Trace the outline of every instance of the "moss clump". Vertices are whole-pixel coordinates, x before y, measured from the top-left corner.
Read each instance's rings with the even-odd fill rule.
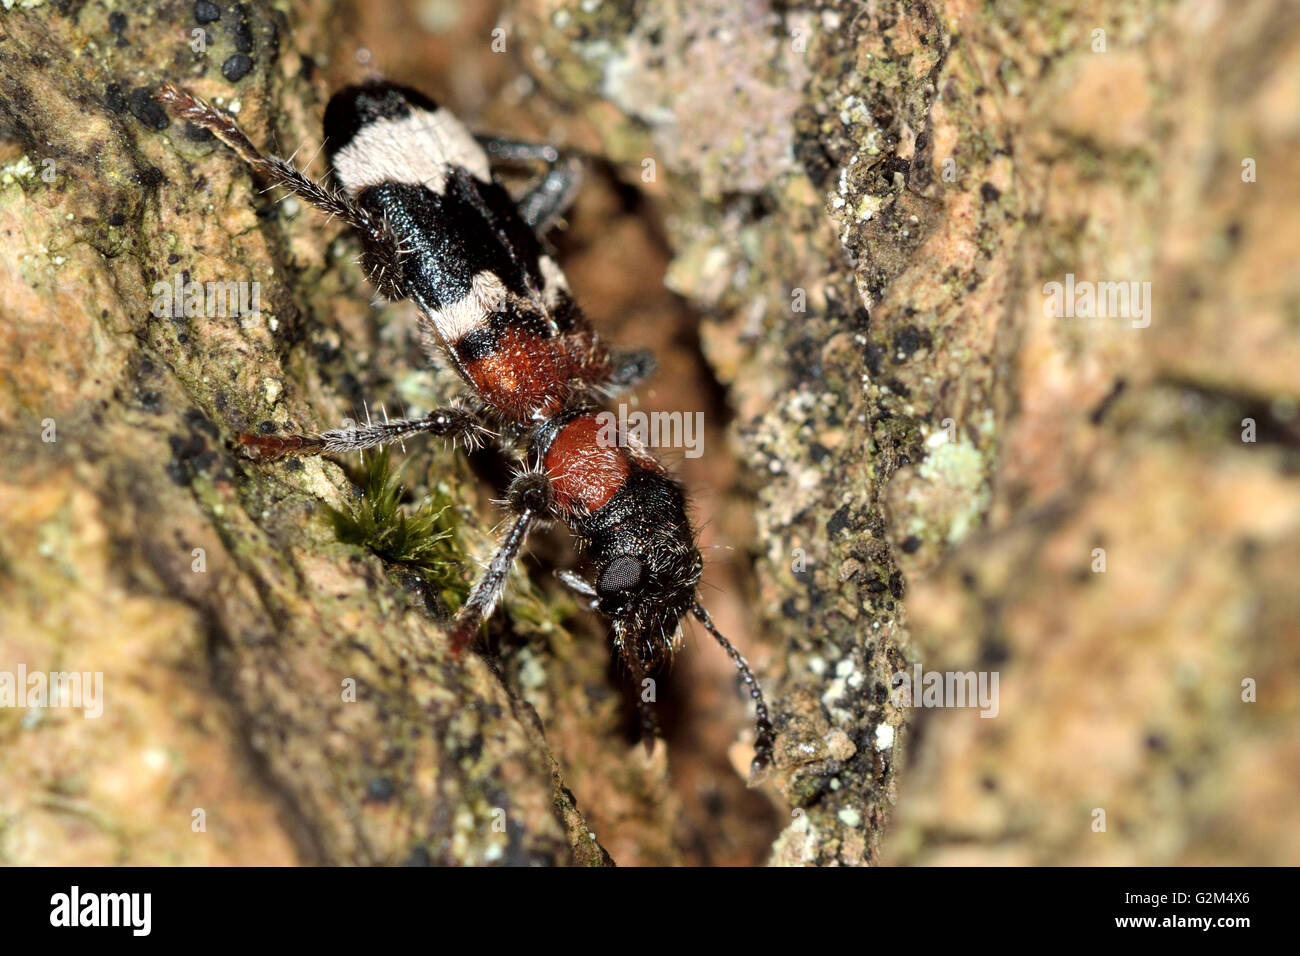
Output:
[[[385,449],[366,458],[358,473],[350,475],[358,491],[343,510],[326,505],[328,518],[338,538],[343,542],[366,548],[386,562],[415,572],[437,591],[448,606],[459,606],[467,596],[469,588],[459,572],[466,562],[457,542],[453,517],[448,503],[428,500],[409,511],[402,505],[406,490],[392,465],[389,451]]]

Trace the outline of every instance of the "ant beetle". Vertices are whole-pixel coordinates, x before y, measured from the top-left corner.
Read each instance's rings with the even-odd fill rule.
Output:
[[[417,419],[388,420],[311,435],[239,435],[245,454],[256,461],[363,450],[424,433],[471,442],[506,432],[521,451],[527,467],[511,482],[506,496],[515,519],[451,626],[450,639],[457,654],[471,644],[502,594],[510,568],[535,524],[553,518],[569,527],[590,569],[590,578],[564,570],[559,578],[609,620],[614,646],[638,683],[671,657],[682,618],[693,614],[731,657],[756,706],[755,770],[767,765],[772,756],[773,730],[759,684],[741,653],[718,631],[696,593],[703,567],[681,485],[649,451],[634,442],[610,441],[601,423],[599,400],[644,381],[655,366],[647,352],[613,353],[598,337],[572,297],[565,277],[538,239],[566,210],[577,191],[581,165],[551,147],[474,135],[446,109],[415,90],[376,80],[336,92],[324,112],[325,139],[336,188],[315,183],[287,160],[258,151],[232,118],[190,93],[166,84],[159,95],[173,113],[212,133],[265,179],[346,222],[360,236],[363,269],[380,294],[391,300],[413,299],[427,351],[447,357],[465,382],[476,407],[446,406]],[[492,172],[492,161],[546,163],[546,174],[516,202]],[[638,697],[647,748],[658,733],[654,715]]]

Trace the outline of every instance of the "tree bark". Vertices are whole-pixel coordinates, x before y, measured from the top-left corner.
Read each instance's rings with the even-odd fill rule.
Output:
[[[0,708],[0,861],[22,863],[940,863],[1293,863],[1300,859],[1294,781],[1300,601],[1291,583],[1300,548],[1297,224],[1300,13],[1280,0],[1219,7],[1163,3],[1018,4],[676,0],[644,5],[527,0],[441,19],[422,5],[223,3],[220,21],[199,25],[190,2],[113,12],[71,0],[0,12],[0,114],[8,133],[0,176],[0,524],[0,666],[104,673],[104,716]],[[706,597],[756,665],[778,720],[777,766],[761,790],[744,790],[746,718],[724,659],[695,636],[675,677],[668,745],[647,762],[624,735],[626,686],[608,667],[601,634],[541,572],[566,563],[561,536],[542,539],[495,620],[487,654],[452,662],[441,637],[447,614],[491,547],[490,464],[424,444],[401,457],[411,499],[446,509],[439,561],[415,567],[340,541],[323,506],[348,509],[354,485],[336,463],[253,466],[233,450],[237,432],[332,426],[376,399],[431,408],[456,385],[420,356],[409,306],[372,306],[350,236],[309,211],[264,195],[235,157],[165,116],[151,93],[170,79],[235,110],[255,142],[312,157],[328,91],[374,70],[428,89],[481,127],[581,148],[600,158],[567,232],[554,240],[580,298],[614,342],[658,345],[663,367],[644,406],[707,411],[706,456],[681,462],[691,488],[708,488],[705,541],[740,548]],[[154,316],[155,287],[181,280],[261,283],[258,318]],[[907,697],[928,672],[998,676],[997,716]],[[1116,318],[1049,315],[1050,286],[1134,282],[1135,300]]]

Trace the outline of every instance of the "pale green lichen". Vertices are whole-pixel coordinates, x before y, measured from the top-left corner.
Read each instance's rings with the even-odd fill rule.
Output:
[[[951,544],[957,544],[978,526],[989,505],[989,491],[986,480],[987,461],[984,454],[969,443],[944,441],[932,449],[918,469],[918,475],[922,481],[945,490],[945,495],[951,500],[960,502],[960,506],[950,514],[946,540]]]
[[[28,155],[24,154],[18,158],[0,167],[0,184],[7,185],[15,184],[19,179],[30,180],[38,174]]]

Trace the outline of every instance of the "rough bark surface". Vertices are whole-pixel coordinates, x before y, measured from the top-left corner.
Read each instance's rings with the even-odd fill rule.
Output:
[[[190,1],[150,3],[6,2],[0,33],[0,669],[103,671],[105,714],[0,707],[0,862],[19,863],[1263,863],[1300,863],[1295,720],[1300,714],[1300,375],[1300,225],[1300,13],[1289,3],[1062,3],[521,0],[501,8],[464,2],[220,3],[221,19],[201,26]],[[409,306],[372,305],[351,237],[306,209],[265,196],[231,154],[165,117],[151,93],[167,79],[234,109],[256,142],[312,157],[328,91],[373,71],[426,88],[481,128],[562,143],[599,157],[567,230],[554,240],[581,302],[614,341],[657,348],[662,366],[641,407],[706,412],[705,457],[680,461],[711,544],[735,549],[709,567],[707,601],[756,666],[778,718],[778,766],[761,789],[745,789],[746,716],[725,659],[695,634],[662,695],[669,743],[648,760],[629,742],[626,688],[599,631],[542,572],[571,562],[560,533],[541,538],[492,626],[489,655],[450,660],[442,624],[491,545],[493,460],[420,443],[400,458],[412,500],[445,509],[439,560],[414,567],[342,542],[325,516],[356,494],[336,463],[254,466],[233,452],[237,432],[333,425],[371,401],[428,409],[454,390],[454,377],[422,361]],[[155,283],[183,279],[261,282],[259,317],[158,318],[151,312]],[[1150,321],[1047,317],[1044,283],[1150,281]],[[999,673],[998,713],[908,706],[897,675],[921,670]]]

